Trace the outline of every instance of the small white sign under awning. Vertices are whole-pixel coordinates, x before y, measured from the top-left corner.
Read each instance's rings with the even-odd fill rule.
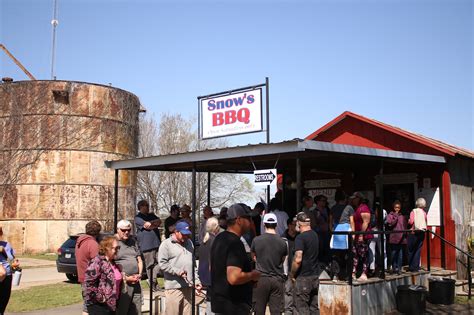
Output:
[[[440,192],[439,188],[424,188],[419,190],[418,198],[422,197],[426,200],[427,206],[425,210],[427,213],[427,226],[441,226],[440,205]]]
[[[275,185],[277,180],[277,170],[275,169],[267,169],[263,170],[255,170],[254,173],[254,184],[257,185],[265,185],[263,186],[271,185]]]
[[[326,188],[341,187],[341,179],[320,179],[318,180],[310,180],[304,181],[304,188],[310,189],[311,188]]]

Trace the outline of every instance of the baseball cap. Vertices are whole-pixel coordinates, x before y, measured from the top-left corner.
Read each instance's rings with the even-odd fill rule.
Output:
[[[277,218],[275,214],[273,213],[268,213],[266,214],[265,214],[263,219],[263,223],[272,224],[277,224]]]
[[[182,233],[180,234],[190,235],[191,233],[190,228],[188,223],[184,221],[179,221],[176,225],[175,231],[176,229],[176,231]]]
[[[303,212],[299,212],[296,217],[297,221],[302,222],[309,222],[307,223],[311,222],[311,219],[310,218],[307,214]]]
[[[230,219],[235,219],[238,217],[248,217],[255,216],[255,213],[250,210],[250,208],[243,204],[242,204],[237,203],[230,206],[227,212],[227,219],[232,220]]]
[[[354,192],[349,198],[351,199],[356,198],[365,199],[365,196],[360,192]]]

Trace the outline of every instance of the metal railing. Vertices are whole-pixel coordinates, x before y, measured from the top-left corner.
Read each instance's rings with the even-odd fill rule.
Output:
[[[471,299],[472,285],[472,281],[471,268],[472,270],[471,260],[474,256],[458,247],[454,244],[430,230],[417,230],[415,231],[425,233],[427,257],[427,271],[431,271],[430,233],[431,234],[440,239],[441,242],[447,244],[466,256],[467,260],[468,284],[468,299]],[[347,235],[349,239],[348,244],[349,263],[352,264],[353,260],[353,251],[352,253],[353,242],[350,236],[359,235],[373,235],[377,234],[381,236],[380,243],[382,256],[385,252],[384,248],[385,246],[385,235],[397,233],[411,234],[415,230],[393,230],[389,231],[383,230],[375,230],[371,231],[358,232],[348,231],[333,231],[329,234],[340,235]],[[385,279],[385,263],[383,262],[382,263],[380,279]],[[353,285],[352,272],[352,268],[350,268],[350,272],[348,272],[348,281],[349,285]],[[382,261],[386,259],[383,257]],[[375,258],[375,252],[374,254],[374,260]]]
[[[427,246],[427,256],[428,270],[430,270],[430,238],[430,234],[434,235],[436,237],[441,241],[446,244],[447,244],[461,253],[466,256],[467,260],[467,266],[466,266],[468,274],[468,299],[471,299],[472,293],[472,273],[471,275],[472,268],[471,261],[474,257],[474,256],[462,249],[457,246],[451,242],[447,240],[441,236],[430,230],[426,230],[426,234]]]

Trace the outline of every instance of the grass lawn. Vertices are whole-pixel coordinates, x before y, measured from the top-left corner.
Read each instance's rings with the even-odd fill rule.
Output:
[[[150,289],[149,288],[148,280],[142,280],[140,281],[142,289],[142,290],[146,291]],[[161,289],[162,288],[164,287],[164,279],[162,278],[158,278],[158,283]]]
[[[10,300],[6,312],[24,312],[47,309],[70,305],[82,302],[81,284],[63,283],[49,285],[37,286],[26,289],[12,291]],[[146,280],[141,280],[142,289],[145,291],[150,289]],[[164,284],[164,283],[162,278],[157,278],[161,288]]]
[[[33,287],[26,289],[12,291],[11,297],[6,312],[23,312],[37,310],[47,309],[74,304],[82,302],[81,286],[78,284],[73,284],[59,283],[61,284],[46,285]]]
[[[470,298],[472,299],[470,301],[467,296],[455,296],[455,301],[453,301],[457,304],[474,304],[474,297]]]

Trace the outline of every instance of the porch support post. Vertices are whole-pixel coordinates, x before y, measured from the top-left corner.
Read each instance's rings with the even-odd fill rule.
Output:
[[[297,186],[296,205],[296,210],[297,214],[300,210],[301,208],[301,161],[299,157],[296,160],[296,178]]]
[[[193,286],[192,293],[192,315],[195,315],[196,309],[196,300],[194,286],[195,288],[195,280],[196,252],[196,248],[195,244],[196,236],[196,227],[197,229],[196,222],[197,203],[196,192],[196,163],[193,163],[192,176],[192,240],[194,245],[192,255],[192,282]]]
[[[211,172],[208,172],[207,181],[207,205],[210,206],[211,206]]]
[[[114,216],[113,227],[114,233],[117,233],[118,212],[118,187],[119,175],[119,171],[117,168],[115,171],[114,190]]]
[[[380,204],[377,210],[379,212],[377,213],[378,217],[377,223],[379,231],[383,231],[385,230],[383,222],[384,195],[383,183],[384,167],[384,162],[382,159],[379,172],[380,176],[379,200]],[[385,280],[385,262],[387,256],[385,252],[385,234],[381,233],[379,237],[380,237],[380,248],[382,259],[381,263],[382,267],[381,272],[381,278]],[[376,253],[374,253],[374,258],[375,260]]]

